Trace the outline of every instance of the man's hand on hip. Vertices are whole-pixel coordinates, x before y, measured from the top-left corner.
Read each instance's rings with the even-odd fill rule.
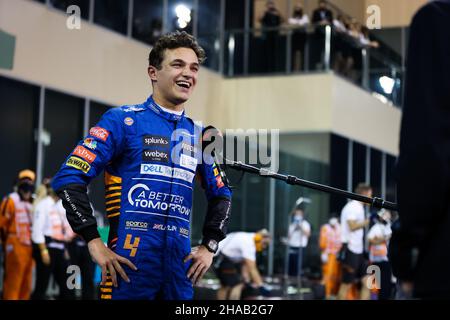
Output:
[[[132,270],[137,270],[137,267],[129,260],[123,257],[118,255],[108,248],[105,245],[99,237],[95,239],[91,240],[88,244],[89,251],[94,261],[101,267],[102,273],[102,279],[101,283],[105,284],[108,271],[111,276],[113,284],[116,288],[118,284],[116,271],[120,275],[126,282],[130,282],[129,278],[123,269],[121,263],[128,265]]]
[[[198,283],[202,278],[212,263],[213,258],[214,254],[208,250],[205,246],[201,245],[192,249],[192,251],[184,260],[185,263],[191,259],[193,261],[191,266],[188,271],[187,275],[194,285]]]

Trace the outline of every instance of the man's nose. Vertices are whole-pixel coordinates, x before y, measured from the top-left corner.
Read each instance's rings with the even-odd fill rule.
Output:
[[[182,75],[186,77],[192,78],[194,75],[193,71],[191,70],[189,66],[188,66],[184,68],[183,67]]]

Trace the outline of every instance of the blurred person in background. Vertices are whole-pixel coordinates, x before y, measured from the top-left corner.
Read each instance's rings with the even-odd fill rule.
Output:
[[[362,25],[361,24],[360,31],[360,42],[364,47],[373,48],[377,48],[379,47],[379,43],[376,41],[372,41],[370,37],[370,31],[366,26]]]
[[[323,225],[320,230],[319,247],[320,245],[321,254],[323,277],[322,283],[324,284],[326,296],[327,299],[334,299],[338,293],[340,282],[341,273],[340,272],[340,263],[337,258],[337,256],[342,246],[341,232],[341,228],[337,217],[331,217],[329,222]]]
[[[32,198],[35,186],[35,173],[27,169],[19,172],[15,187],[15,191],[4,198],[0,206],[0,229],[3,237],[2,241],[4,246],[5,262],[3,292],[3,299],[8,300],[28,300],[30,296],[32,288],[32,275],[33,265],[31,235],[32,213]]]
[[[321,0],[319,3],[319,7],[314,10],[312,16],[312,24],[315,25],[315,30],[313,35],[311,38],[311,56],[310,54],[311,68],[314,70],[319,69],[319,70],[324,68],[325,40],[325,26],[331,25],[333,21],[333,15],[332,11],[328,9],[327,1]]]
[[[308,243],[309,238],[311,234],[311,226],[308,221],[304,217],[304,210],[300,208],[296,208],[291,214],[291,222],[289,226],[287,243],[289,248],[288,263],[288,272],[289,276],[295,277],[302,273],[303,267],[305,264],[306,250]]]
[[[367,271],[368,263],[364,255],[365,248],[364,247],[364,229],[369,225],[369,219],[366,218],[365,207],[364,203],[354,200],[350,200],[344,207],[341,212],[341,236],[343,245],[342,249],[343,255],[341,262],[342,268],[342,278],[340,288],[338,293],[338,297],[341,301],[347,299],[349,291],[354,284],[361,284],[361,290],[359,296],[361,300],[370,300],[370,293],[369,289],[366,285],[368,280]],[[368,184],[361,183],[355,188],[355,193],[368,197],[372,197],[372,189]]]
[[[50,186],[50,179],[46,179],[45,187],[47,196],[40,200],[35,207],[33,218],[32,238],[33,244],[33,256],[36,263],[36,281],[34,291],[32,297],[33,300],[40,300],[49,299],[46,295],[49,283],[50,277],[52,275],[59,287],[59,299],[74,299],[74,291],[67,286],[67,269],[69,265],[69,258],[67,248],[67,244],[74,236],[73,232],[66,218],[62,202]]]
[[[292,53],[291,57],[292,61],[292,70],[297,71],[301,70],[304,53],[304,49],[306,40],[306,28],[309,24],[309,20],[308,15],[304,12],[303,8],[300,4],[296,4],[292,16],[288,19],[288,23],[291,28],[293,28],[291,42],[292,42],[291,47]]]
[[[399,219],[392,225],[393,233],[390,243],[389,256],[395,276],[400,280],[401,296],[425,299],[450,299],[450,278],[447,273],[450,268],[450,129],[450,61],[449,57],[450,47],[449,37],[450,31],[450,0],[431,1],[421,8],[414,16],[410,29],[410,37],[408,50],[405,95],[401,125],[399,157],[397,167],[397,191]]]
[[[391,225],[391,212],[384,209],[378,212],[375,224],[370,229],[368,233],[369,247],[369,259],[371,264],[379,267],[381,273],[380,276],[380,282],[377,286],[377,294],[378,300],[387,300],[391,298],[393,286],[392,285],[392,275],[391,268],[388,257],[388,244],[392,234]]]
[[[313,13],[312,19],[312,23],[318,25],[328,25],[332,24],[333,20],[333,14],[332,12],[328,7],[327,1],[323,0],[319,1],[319,7],[314,10]]]
[[[277,63],[277,56],[278,48],[277,44],[278,42],[279,30],[275,30],[282,24],[284,20],[281,14],[277,8],[274,1],[270,0],[266,2],[266,10],[262,16],[259,19],[263,29],[263,34],[265,39],[266,67],[268,72],[275,71]]]
[[[250,232],[235,232],[228,234],[226,238],[219,245],[219,249],[214,264],[215,271],[221,283],[221,287],[218,291],[217,296],[217,300],[237,300],[241,298],[243,291],[254,291],[256,294],[267,295],[268,291],[265,287],[256,263],[256,254],[266,249],[271,240],[270,234],[265,228],[254,233]]]

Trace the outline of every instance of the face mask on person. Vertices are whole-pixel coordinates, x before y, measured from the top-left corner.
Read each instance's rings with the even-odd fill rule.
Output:
[[[25,182],[18,185],[18,191],[25,193],[29,193],[27,192],[33,193],[35,189],[34,185],[30,183],[26,182]]]
[[[298,9],[294,11],[294,16],[297,17],[301,17],[299,18],[303,17],[303,10],[299,9]]]

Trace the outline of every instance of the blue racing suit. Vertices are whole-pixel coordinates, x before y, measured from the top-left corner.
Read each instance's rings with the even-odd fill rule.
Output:
[[[184,263],[183,259],[191,253],[190,236],[190,218],[192,206],[194,176],[199,178],[206,192],[208,206],[203,229],[203,243],[213,239],[218,242],[225,237],[231,206],[231,191],[221,175],[211,156],[203,156],[199,143],[203,129],[183,114],[179,115],[166,112],[159,107],[150,96],[143,104],[110,109],[103,116],[96,126],[90,129],[88,136],[79,143],[63,164],[53,180],[52,187],[62,199],[71,227],[87,241],[99,237],[87,194],[87,186],[94,177],[105,171],[105,196],[107,216],[110,224],[108,246],[118,254],[127,258],[137,266],[137,272],[122,264],[131,281],[127,283],[118,276],[118,288],[113,288],[110,279],[101,290],[101,297],[105,299],[153,299],[158,296],[167,299],[192,299],[193,287],[186,275],[192,261]]]

